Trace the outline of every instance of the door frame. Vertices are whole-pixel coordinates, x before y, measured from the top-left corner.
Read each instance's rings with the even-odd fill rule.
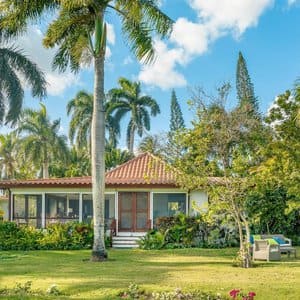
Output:
[[[146,191],[119,191],[118,194],[118,232],[146,232],[148,229],[148,225],[150,218],[150,192]],[[121,226],[121,222],[122,202],[122,193],[130,193],[132,196],[131,200],[132,202],[132,208],[131,212],[132,222],[132,227],[129,229],[122,229]],[[147,215],[146,228],[141,229],[137,229],[136,227],[137,207],[137,194],[139,193],[146,193],[147,195]]]

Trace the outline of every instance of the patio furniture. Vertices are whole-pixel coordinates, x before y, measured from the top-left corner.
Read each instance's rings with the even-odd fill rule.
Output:
[[[291,247],[292,245],[291,239],[285,237],[284,235],[280,234],[262,234],[261,237],[261,239],[265,240],[266,239],[274,239],[280,246],[280,248]]]
[[[287,254],[289,258],[291,254],[294,254],[295,259],[296,257],[296,248],[289,246],[281,247],[280,245],[280,250],[281,254]]]
[[[273,261],[277,261],[281,259],[281,253],[280,248],[278,244],[270,244],[268,240],[256,240],[255,242],[254,240],[253,256],[253,260],[262,260]]]

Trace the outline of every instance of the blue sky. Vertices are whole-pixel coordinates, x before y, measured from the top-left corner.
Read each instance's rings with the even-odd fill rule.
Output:
[[[122,37],[118,19],[112,14],[108,15],[109,30],[108,57],[106,63],[106,71],[105,86],[106,90],[116,86],[119,76],[142,81],[143,91],[156,99],[161,108],[161,114],[152,119],[151,133],[167,131],[169,126],[171,88],[175,89],[183,111],[187,126],[192,118],[192,114],[188,109],[186,103],[190,96],[189,87],[202,86],[208,93],[213,93],[216,86],[225,81],[229,81],[233,87],[230,97],[230,105],[234,105],[236,100],[234,87],[235,83],[235,72],[238,53],[241,50],[247,62],[248,68],[260,105],[261,111],[265,112],[277,95],[292,87],[295,81],[300,75],[300,1],[286,0],[161,0],[161,9],[169,15],[175,22],[174,30],[169,40],[161,41],[155,37],[155,47],[157,51],[157,62],[150,66],[143,66],[131,54]],[[37,62],[46,73],[49,84],[48,97],[45,102],[52,119],[61,118],[62,132],[67,133],[69,120],[66,115],[66,104],[81,88],[91,92],[93,87],[93,73],[91,68],[86,68],[76,76],[70,73],[60,74],[52,71],[50,65],[54,50],[46,50],[41,47],[42,29],[36,25],[30,28],[28,34],[19,39],[18,43],[33,60]],[[38,100],[31,98],[30,94],[26,93],[25,105],[32,107],[38,107]],[[124,146],[125,138],[124,133],[121,138],[120,146]]]

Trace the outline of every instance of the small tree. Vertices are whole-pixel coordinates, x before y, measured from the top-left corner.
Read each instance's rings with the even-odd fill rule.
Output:
[[[246,196],[252,184],[248,170],[255,162],[255,153],[259,144],[258,133],[264,134],[262,125],[258,119],[249,117],[249,111],[242,107],[238,107],[232,110],[226,110],[225,105],[230,85],[224,84],[218,91],[218,97],[214,98],[213,102],[206,103],[205,94],[201,92],[190,101],[196,105],[196,118],[193,123],[193,128],[187,131],[179,137],[183,147],[185,147],[186,151],[182,159],[175,161],[175,166],[187,176],[178,176],[178,182],[184,187],[188,189],[199,189],[200,186],[205,188],[210,196],[210,209],[214,209],[216,213],[220,212],[225,212],[231,216],[235,221],[238,228],[240,240],[240,249],[239,254],[241,261],[241,265],[246,268],[251,266],[250,248],[249,241],[250,237],[249,222],[246,210]]]

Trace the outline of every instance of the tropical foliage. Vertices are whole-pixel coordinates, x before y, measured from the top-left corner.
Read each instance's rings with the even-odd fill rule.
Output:
[[[46,96],[46,81],[44,75],[35,63],[29,60],[20,50],[15,47],[0,47],[0,124],[3,124],[3,120],[7,124],[15,124],[21,112],[24,96],[24,83],[31,87],[32,95],[33,97],[37,97],[41,99]]]
[[[55,17],[50,22],[43,42],[46,47],[52,48],[57,47],[57,51],[53,61],[53,66],[61,71],[65,71],[69,66],[73,72],[79,71],[81,63],[94,62],[94,99],[92,125],[91,142],[92,180],[94,210],[94,243],[92,259],[98,261],[106,258],[104,239],[104,191],[105,185],[104,181],[105,175],[105,120],[104,105],[105,101],[104,88],[104,64],[106,48],[107,28],[105,17],[108,12],[114,12],[121,20],[122,30],[131,49],[138,59],[149,63],[154,57],[154,50],[152,38],[154,33],[164,38],[171,32],[172,20],[160,10],[158,1],[122,0],[94,1],[96,0],[76,1],[69,0],[59,1],[29,1],[23,2],[7,1],[2,4],[3,11],[0,21],[0,29],[3,37],[14,36],[24,31],[32,20],[41,19],[45,12],[56,11]]]
[[[25,109],[23,112],[18,125],[18,133],[23,134],[22,145],[25,157],[28,162],[32,162],[37,166],[42,166],[42,178],[49,178],[49,164],[58,157],[63,161],[68,160],[68,153],[67,138],[59,133],[60,127],[60,120],[51,121],[47,113],[46,107],[41,103],[41,109],[37,110]]]
[[[6,134],[1,134],[0,137],[0,166],[1,170],[2,178],[6,179],[10,179],[15,177],[15,173],[18,165],[17,159],[19,140],[17,137],[15,132],[11,132],[11,133],[4,135]]]
[[[127,145],[129,152],[133,153],[134,147],[134,140],[136,132],[141,138],[145,130],[150,131],[150,116],[156,116],[160,111],[159,105],[157,103],[152,97],[142,94],[141,88],[141,84],[138,82],[132,82],[125,78],[120,78],[119,83],[120,87],[109,90],[109,95],[111,103],[109,110],[109,112],[114,113],[114,116],[119,123],[129,112],[130,114],[130,119],[127,128]],[[149,115],[148,109],[151,111]]]
[[[93,110],[93,95],[88,93],[85,91],[79,91],[74,98],[70,100],[67,106],[67,114],[71,115],[71,119],[69,129],[69,137],[72,143],[76,140],[75,144],[77,148],[88,147],[86,148],[90,149],[91,139],[91,129]],[[114,146],[118,145],[117,144],[117,139],[120,133],[120,127],[118,122],[110,115],[106,113],[106,129],[109,135],[108,142]],[[105,106],[105,110],[107,111],[110,103],[106,101]]]

